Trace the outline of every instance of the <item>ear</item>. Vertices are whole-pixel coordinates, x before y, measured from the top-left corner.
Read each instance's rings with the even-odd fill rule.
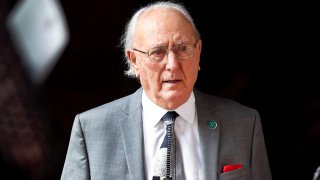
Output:
[[[137,77],[139,76],[139,63],[136,56],[135,52],[131,50],[127,50],[126,53],[127,57],[129,60],[131,64],[131,65],[133,68]]]
[[[199,53],[200,54],[201,54],[202,46],[202,41],[203,40],[199,39],[197,45],[197,49]]]

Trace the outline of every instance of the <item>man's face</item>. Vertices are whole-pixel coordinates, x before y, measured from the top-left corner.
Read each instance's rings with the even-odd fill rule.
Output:
[[[165,9],[157,9],[146,12],[138,21],[134,37],[134,48],[145,52],[152,48],[162,46],[168,46],[170,50],[168,55],[160,62],[151,62],[148,57],[148,55],[140,52],[129,50],[127,54],[135,70],[136,75],[139,77],[141,84],[148,97],[155,103],[161,107],[167,109],[174,109],[186,102],[189,97],[197,78],[199,66],[200,57],[202,42],[196,39],[194,30],[188,21],[179,13],[177,11]],[[172,47],[179,45],[193,45],[196,44],[194,54],[192,57],[182,60],[178,58],[172,50]]]

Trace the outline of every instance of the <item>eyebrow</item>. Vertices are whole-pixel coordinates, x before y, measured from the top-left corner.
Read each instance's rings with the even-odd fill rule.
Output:
[[[179,43],[174,43],[173,47],[174,46],[188,45],[192,43],[191,42],[190,40],[185,40],[187,41],[182,40],[182,41],[177,42]],[[168,47],[167,43],[161,43],[159,44],[151,47],[151,48],[166,47]]]

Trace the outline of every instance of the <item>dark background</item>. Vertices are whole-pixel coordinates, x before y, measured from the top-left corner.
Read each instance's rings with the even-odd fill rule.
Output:
[[[273,179],[311,179],[315,170],[320,164],[320,83],[318,66],[311,64],[319,60],[318,52],[319,44],[317,24],[319,20],[314,4],[277,3],[275,2],[243,3],[195,1],[183,1],[190,12],[202,36],[203,48],[201,59],[201,68],[196,86],[199,90],[218,96],[230,98],[259,111],[261,116]],[[13,179],[60,179],[74,117],[78,113],[129,94],[135,91],[140,86],[135,80],[126,78],[123,73],[125,67],[119,41],[125,24],[135,10],[150,1],[102,1],[66,0],[61,2],[64,9],[70,32],[70,42],[54,69],[43,84],[37,86],[31,83],[16,53],[4,24],[5,18],[14,5],[16,1],[0,0],[0,147],[1,177],[9,177]]]

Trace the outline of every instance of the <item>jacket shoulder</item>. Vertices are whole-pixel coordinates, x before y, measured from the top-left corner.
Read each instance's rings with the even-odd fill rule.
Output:
[[[112,101],[85,111],[76,116],[80,119],[81,123],[87,123],[93,121],[96,123],[100,122],[100,121],[104,122],[109,120],[113,120],[121,117],[124,116],[132,111],[139,109],[141,102],[141,95],[140,88],[139,90],[132,94]]]
[[[253,108],[242,104],[232,99],[223,97],[220,97],[206,93],[196,90],[195,92],[196,98],[196,102],[197,100],[198,104],[203,104],[200,106],[205,107],[206,107],[210,109],[214,109],[217,112],[226,112],[234,113],[239,114],[237,113],[244,114],[258,114],[257,110]]]

